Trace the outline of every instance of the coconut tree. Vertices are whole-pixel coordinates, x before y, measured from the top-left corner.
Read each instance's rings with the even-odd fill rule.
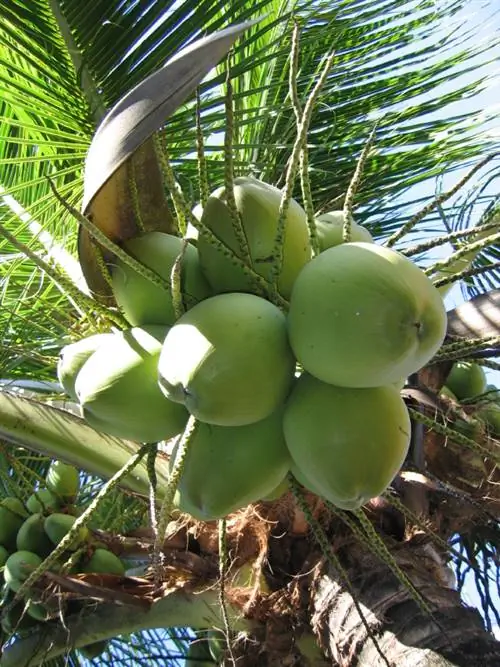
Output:
[[[495,390],[459,399],[440,393],[455,361],[465,359],[498,371],[498,201],[490,194],[498,142],[489,130],[490,117],[459,105],[483,90],[499,38],[493,27],[484,44],[460,0],[439,3],[350,0],[289,2],[282,0],[216,2],[212,0],[136,3],[98,0],[87,7],[73,0],[4,1],[0,14],[0,129],[2,390],[0,397],[2,496],[26,500],[43,482],[51,459],[63,460],[82,471],[75,526],[29,577],[18,598],[53,604],[49,621],[25,628],[25,602],[17,602],[18,616],[5,625],[1,667],[52,663],[68,658],[74,665],[100,653],[101,663],[182,664],[186,653],[193,664],[288,665],[423,664],[456,665],[497,664],[498,644],[491,633],[498,563],[498,428],[484,410],[494,410]],[[199,428],[192,419],[178,440],[143,443],[110,433],[104,422],[84,421],[57,381],[56,364],[62,347],[93,334],[130,328],[109,284],[113,268],[122,261],[158,284],[123,248],[145,230],[190,235],[201,224],[191,210],[221,184],[230,191],[240,175],[252,175],[300,201],[308,216],[340,209],[346,234],[353,216],[382,244],[403,252],[422,266],[444,294],[452,283],[460,284],[469,303],[448,312],[446,340],[427,366],[408,377],[402,392],[411,420],[411,443],[405,463],[386,491],[353,511],[342,509],[288,476],[277,491],[216,520],[204,521],[177,510],[172,504],[179,471],[172,448],[188,447]],[[99,543],[119,555],[127,565],[127,574],[80,572],[77,557],[88,558]],[[483,612],[467,607],[460,597],[466,571],[474,572]],[[94,539],[71,556],[67,550],[87,524]],[[413,187],[430,180],[440,184],[438,196],[421,197]],[[3,617],[17,607],[10,593],[3,596]],[[232,477],[224,476],[224,493],[237,494]],[[217,480],[222,461],[205,475]],[[473,174],[480,177],[472,191],[466,186]],[[267,296],[286,309],[273,291]]]

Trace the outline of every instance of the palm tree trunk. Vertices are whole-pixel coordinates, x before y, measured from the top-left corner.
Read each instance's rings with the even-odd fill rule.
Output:
[[[438,582],[444,570],[430,555],[429,544],[416,538],[405,545],[399,545],[392,550],[392,555],[434,611],[432,617],[423,611],[396,577],[369,551],[354,543],[343,555],[346,569],[365,619],[361,619],[352,594],[332,567],[325,567],[313,582],[311,625],[322,649],[332,659],[332,664],[347,667],[409,666],[416,667],[473,666],[492,667],[500,663],[500,644],[485,630],[478,611],[464,607],[457,591]],[[368,628],[378,644],[378,648],[368,632]]]

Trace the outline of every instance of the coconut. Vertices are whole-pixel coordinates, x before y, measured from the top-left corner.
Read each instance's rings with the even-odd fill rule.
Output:
[[[294,377],[295,361],[287,340],[285,315],[269,301],[251,294],[231,293],[213,297],[198,304],[180,318],[167,334],[158,364],[159,383],[166,396],[174,401],[184,403],[191,414],[201,421],[222,426],[239,426],[262,420],[274,412],[285,399]]]
[[[134,326],[151,325],[172,325],[176,319],[170,291],[150,281],[118,258],[112,273],[112,287],[115,298],[130,324]],[[124,249],[148,268],[152,270],[163,280],[170,281],[174,263],[182,251],[183,241],[178,237],[160,232],[149,232],[124,243]],[[193,245],[187,243],[181,263],[181,290],[185,307],[189,308],[211,294],[210,288],[201,270],[197,250]]]
[[[94,552],[82,569],[82,572],[89,573],[106,573],[121,576],[125,575],[125,567],[122,561],[112,552],[107,549],[101,548],[96,548]]]
[[[16,543],[18,551],[27,551],[35,553],[43,558],[47,557],[53,549],[53,545],[44,530],[44,516],[40,513],[36,513],[27,518],[18,531]]]
[[[343,238],[344,216],[343,211],[332,211],[315,217],[315,224],[320,253],[328,248],[336,246],[344,242]],[[369,231],[355,222],[351,222],[351,242],[364,242],[373,243],[373,238]]]
[[[473,398],[483,393],[486,389],[486,376],[481,366],[473,362],[466,362],[458,361],[452,368],[446,380],[446,386],[459,400],[463,400]]]
[[[64,390],[73,400],[77,400],[75,390],[75,384],[77,376],[79,372],[85,363],[98,348],[102,342],[112,337],[112,333],[103,333],[89,336],[66,346],[61,350],[57,367],[57,373],[58,379]]]
[[[42,513],[60,509],[61,505],[61,501],[53,492],[46,488],[40,488],[27,499],[26,503],[26,507],[31,514]]]
[[[9,551],[16,548],[16,539],[18,531],[24,521],[29,516],[22,502],[18,498],[10,497],[6,497],[0,503],[0,545],[4,546]]]
[[[292,294],[288,317],[288,329],[292,349],[304,369],[319,379],[338,386],[353,387],[376,387],[398,382],[421,368],[432,358],[443,342],[447,324],[446,311],[440,295],[432,283],[416,265],[398,252],[371,244],[359,242],[342,244],[325,250],[307,264],[297,279]]]
[[[17,551],[10,555],[5,564],[4,571],[4,575],[5,581],[15,593],[20,587],[21,583],[25,581],[30,575],[42,563],[42,559],[38,554],[23,550]]]
[[[58,545],[73,527],[77,517],[60,513],[53,513],[44,520],[44,530],[54,545]],[[69,550],[75,550],[80,547],[81,543],[87,539],[89,532],[86,527],[81,527],[78,531],[75,537],[68,547]]]
[[[249,425],[236,427],[223,427],[199,423],[190,441],[183,472],[176,492],[175,503],[179,509],[200,520],[206,521],[218,519],[264,497],[274,491],[288,472],[291,461],[286,447],[282,429],[282,411],[279,410],[264,420]],[[172,466],[177,452],[177,445],[172,456]]]
[[[248,256],[245,260],[245,253],[239,242],[228,207],[225,189],[220,187],[212,193],[204,207],[201,222],[204,227],[208,227],[222,243],[238,257],[249,263],[255,272],[270,282],[272,269],[272,262],[279,217],[279,208],[282,194],[280,190],[268,184],[253,178],[241,177],[234,180],[234,195],[248,249]],[[281,271],[278,280],[278,290],[285,298],[289,297],[294,281],[304,265],[309,261],[311,254],[306,214],[300,205],[292,199],[289,203],[285,224]],[[238,266],[219,247],[213,246],[201,227],[197,245],[202,268],[215,293],[242,291],[245,292],[260,293],[251,276]]]
[[[360,389],[338,387],[322,382],[305,372],[296,383],[285,408],[283,425],[286,443],[294,463],[292,471],[303,485],[343,509],[356,509],[372,498],[384,492],[403,464],[409,447],[411,427],[409,415],[404,402],[393,385],[383,387]]]
[[[80,485],[80,473],[74,466],[58,461],[54,461],[50,466],[46,476],[46,483],[49,490],[57,496],[68,501],[73,500],[77,495]]]
[[[160,326],[148,326],[141,328],[137,327],[116,334],[91,357],[78,375],[76,389],[85,416],[91,425],[109,434],[141,442],[154,442],[175,436],[184,429],[188,416],[185,408],[167,399],[158,386],[157,377],[157,366],[167,328]]]

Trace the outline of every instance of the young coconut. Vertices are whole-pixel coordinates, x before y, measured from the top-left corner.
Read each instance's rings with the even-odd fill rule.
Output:
[[[291,462],[284,439],[282,427],[283,412],[279,410],[264,420],[244,426],[224,427],[199,423],[189,445],[184,470],[177,489],[174,502],[179,509],[202,521],[215,520],[257,501],[273,491],[287,474]],[[173,465],[178,450],[175,446],[171,460]]]
[[[60,498],[47,488],[40,488],[30,496],[26,502],[26,507],[31,514],[43,513],[47,513],[51,511],[56,511],[61,508],[62,502]]]
[[[44,519],[44,530],[51,541],[54,545],[58,545],[72,528],[76,520],[76,517],[70,515],[59,513],[54,513]],[[68,547],[68,550],[75,550],[88,538],[89,532],[86,527],[81,527],[73,540]]]
[[[249,253],[249,262],[255,272],[270,281],[272,268],[272,257],[274,249],[279,217],[279,209],[282,193],[278,188],[251,177],[239,177],[234,180],[234,195]],[[294,281],[304,265],[308,262],[311,256],[311,250],[306,213],[293,198],[289,203],[285,224],[282,266],[278,281],[278,290],[285,298],[289,298]],[[210,243],[202,229],[199,234],[197,245],[202,268],[215,293],[243,291],[256,293],[253,278],[237,266],[218,248]],[[245,256],[234,230],[233,223],[226,201],[226,190],[222,187],[214,191],[209,198],[203,210],[201,221],[204,226],[209,228],[223,244],[231,249],[239,258],[244,260]]]
[[[20,499],[13,497],[6,497],[0,503],[0,545],[4,546],[9,551],[16,549],[16,539],[18,531],[25,520],[29,515]]]
[[[170,291],[156,285],[118,258],[112,273],[112,286],[115,299],[132,326],[153,325],[173,325],[176,319]],[[173,266],[183,247],[182,238],[160,232],[149,232],[123,243],[126,251],[165,280],[170,281]],[[189,244],[185,248],[181,267],[181,287],[185,307],[190,308],[196,303],[211,295],[211,290],[201,270],[198,257],[198,252],[193,245]]]
[[[120,576],[124,575],[126,570],[122,561],[112,552],[107,549],[101,548],[96,548],[94,552],[86,564],[82,567],[82,572],[87,573],[103,573],[112,574]]]
[[[491,437],[500,438],[500,395],[499,390],[495,385],[487,384],[486,389],[488,402],[482,407],[478,411],[476,416],[485,421],[487,425],[489,434]]]
[[[79,373],[76,384],[76,391],[87,421],[98,429],[109,434],[141,442],[154,442],[175,436],[184,429],[188,416],[184,407],[167,399],[157,384],[157,367],[164,338],[168,328],[161,326],[147,326],[142,328],[137,327],[113,335],[113,339],[105,343],[87,362]]]
[[[5,564],[4,571],[4,575],[5,581],[14,592],[17,592],[21,585],[42,562],[42,558],[35,553],[23,550],[17,551],[10,555]]]
[[[80,485],[80,474],[77,468],[61,461],[53,461],[50,466],[46,475],[46,482],[48,490],[58,497],[70,502],[74,500],[78,493]]]
[[[99,347],[102,342],[113,336],[110,332],[92,335],[65,346],[61,350],[57,367],[57,376],[60,383],[64,390],[73,400],[77,400],[75,389],[75,383],[79,372],[85,363]]]
[[[432,283],[416,265],[398,252],[369,243],[358,242],[342,244],[328,249],[311,260],[304,268],[295,282],[288,317],[288,327],[291,346],[298,360],[306,371],[325,382],[344,387],[378,387],[397,382],[420,369],[432,358],[443,342],[447,324],[446,312],[441,296]]]
[[[482,367],[473,362],[458,361],[452,368],[446,380],[446,385],[459,400],[471,399],[483,393],[486,389],[487,382],[485,373]]]
[[[0,567],[4,566],[9,556],[9,552],[8,551],[5,547],[0,545]]]
[[[20,528],[17,535],[16,544],[18,551],[27,551],[35,553],[44,558],[48,556],[53,549],[53,545],[51,541],[48,537],[44,529],[44,516],[40,513],[34,514],[27,518]]]
[[[285,315],[269,301],[254,295],[243,293],[230,293],[212,297],[198,304],[182,316],[167,334],[158,364],[159,382],[161,389],[170,400],[185,404],[191,414],[201,421],[222,426],[240,426],[262,420],[274,412],[285,399],[294,377],[295,360],[287,340]]]
[[[411,427],[409,415],[404,402],[394,386],[361,389],[343,388],[324,383],[308,374],[303,374],[295,385],[285,408],[283,425],[286,443],[293,460],[298,481],[311,490],[343,509],[352,510],[360,507],[370,499],[383,493],[398,472],[405,459],[409,447]]]
[[[343,239],[344,215],[343,211],[332,211],[315,217],[315,224],[320,253],[329,248],[339,245],[344,242]],[[369,231],[355,222],[351,223],[351,242],[361,242],[374,243],[373,238]]]

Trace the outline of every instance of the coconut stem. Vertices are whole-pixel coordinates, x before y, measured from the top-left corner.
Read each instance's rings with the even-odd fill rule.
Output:
[[[474,277],[500,268],[500,262],[496,262],[484,266],[467,269],[457,273],[452,273],[450,276],[441,278],[433,283],[436,288],[439,288],[450,283],[457,282],[469,277]]]
[[[170,278],[171,286],[172,303],[176,319],[179,319],[186,310],[182,298],[182,264],[188,244],[188,239],[184,238],[182,242],[181,250],[179,254],[176,258],[172,267]]]
[[[209,197],[209,192],[208,177],[204,147],[204,140],[201,122],[201,100],[199,87],[197,87],[196,92],[196,136],[197,158],[198,175],[200,196],[200,203],[204,209]]]
[[[474,352],[480,351],[498,346],[500,343],[500,336],[491,336],[486,338],[477,338],[462,340],[442,346],[439,352],[432,358],[432,363],[437,363],[442,361],[451,360],[465,359],[470,356]]]
[[[246,264],[252,267],[252,260],[241,216],[236,203],[234,192],[234,169],[233,152],[234,130],[233,95],[231,80],[230,61],[231,55],[229,54],[227,58],[225,107],[225,122],[226,124],[224,138],[224,171],[225,193],[225,202],[231,218],[233,229],[240,253]]]
[[[486,224],[454,232],[433,238],[428,241],[411,246],[407,249],[403,249],[399,252],[407,257],[411,257],[418,254],[423,253],[438,246],[469,236],[475,235],[484,231],[498,228],[498,223],[496,222]]]
[[[488,246],[491,245],[500,240],[500,232],[499,232],[465,246],[452,254],[446,259],[436,262],[432,266],[425,268],[424,273],[429,276],[437,271],[445,269],[456,261],[470,253],[477,253]]]
[[[273,293],[278,294],[278,279],[281,272],[283,260],[283,252],[285,236],[285,222],[293,190],[293,186],[298,170],[302,148],[307,138],[307,133],[314,106],[333,64],[335,53],[331,52],[327,57],[322,71],[313,89],[306,102],[301,120],[297,127],[297,135],[289,161],[285,183],[280,203],[277,228],[273,253],[273,263],[271,269],[271,281]]]
[[[300,177],[304,208],[306,213],[310,241],[314,256],[319,254],[319,243],[314,216],[314,207],[309,176],[309,166],[307,146],[307,139],[302,144],[300,155]],[[292,105],[296,117],[297,129],[303,112],[298,93],[297,82],[299,66],[299,40],[300,30],[297,22],[295,20],[293,29],[290,61],[289,88]]]
[[[147,456],[147,470],[149,481],[149,503],[150,523],[154,539],[154,546],[152,560],[153,576],[155,587],[159,587],[161,579],[161,572],[162,560],[161,553],[158,549],[160,542],[158,538],[157,499],[157,477],[155,468],[158,451],[158,443],[151,443]]]
[[[58,285],[63,289],[67,296],[73,300],[77,308],[83,312],[97,312],[101,315],[121,328],[125,322],[120,315],[111,311],[105,306],[96,301],[91,297],[81,292],[69,278],[57,269],[52,267],[27,246],[19,240],[0,223],[0,235],[4,236],[15,248],[21,252]]]
[[[190,415],[184,430],[180,437],[174,464],[171,470],[168,483],[158,517],[157,533],[155,537],[154,548],[154,552],[160,554],[162,545],[164,541],[168,522],[171,514],[175,494],[186,462],[190,444],[197,430],[198,424],[194,416]]]
[[[353,175],[347,190],[345,197],[342,211],[344,216],[344,220],[342,236],[344,242],[350,242],[352,234],[353,213],[354,199],[362,178],[363,170],[367,160],[369,152],[374,142],[378,123],[375,123],[365,144],[359,158]]]
[[[128,173],[128,181],[129,191],[131,196],[134,215],[135,220],[134,221],[141,232],[145,232],[145,228],[141,213],[140,202],[135,175],[135,167],[134,160],[130,160],[130,169]]]
[[[477,164],[454,186],[448,191],[438,196],[431,202],[417,213],[393,234],[389,238],[386,243],[386,247],[391,247],[400,239],[409,232],[424,218],[437,207],[441,205],[459,191],[472,176],[483,167],[498,154],[494,153],[487,156]]]
[[[438,423],[432,419],[412,408],[408,407],[411,418],[421,422],[431,430],[441,435],[448,437],[453,436],[453,441],[471,450],[481,457],[487,457],[496,463],[500,465],[500,453],[496,454],[494,451],[480,445],[474,440],[453,429]]]
[[[186,215],[185,206],[183,206],[183,197],[182,192],[175,178],[170,165],[168,150],[166,143],[158,132],[153,135],[153,144],[164,182],[167,186],[173,202],[176,214],[177,224],[177,232],[183,236],[186,232],[188,218]]]

